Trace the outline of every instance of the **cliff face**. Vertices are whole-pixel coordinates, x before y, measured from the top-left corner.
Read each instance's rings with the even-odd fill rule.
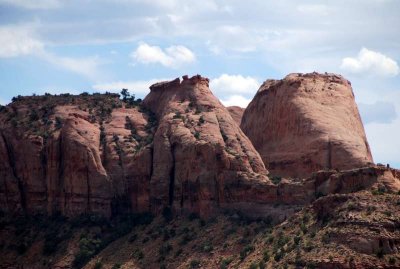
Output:
[[[147,190],[151,172],[151,148],[145,140],[151,137],[152,128],[146,128],[149,116],[139,111],[138,107],[132,108],[123,108],[120,99],[114,95],[96,96],[52,96],[25,98],[12,103],[1,115],[0,146],[0,170],[2,183],[0,188],[2,209],[10,212],[21,211],[28,213],[60,213],[68,216],[91,212],[111,215],[113,209],[117,211],[122,207],[122,201],[130,198],[132,209],[139,210],[149,210]]]
[[[149,94],[142,102],[129,99],[122,101],[117,95],[107,94],[22,97],[0,111],[0,206],[3,211],[14,213],[60,213],[66,216],[74,216],[84,213],[97,213],[107,216],[128,212],[152,212],[158,214],[168,207],[176,214],[194,212],[204,217],[214,214],[221,209],[238,210],[250,216],[271,216],[275,222],[283,220],[321,195],[336,193],[349,193],[381,184],[391,192],[400,190],[398,172],[380,167],[351,170],[339,173],[329,169],[304,179],[295,179],[275,177],[270,178],[259,154],[227,110],[211,92],[208,86],[208,79],[198,76],[190,78],[185,76],[182,81],[178,79],[153,85]],[[270,152],[262,150],[280,146],[279,152],[271,153],[285,170],[277,170],[269,161],[265,162],[275,171],[283,171],[307,173],[322,168],[341,168],[361,166],[371,160],[369,150],[364,142],[362,126],[356,113],[350,89],[343,79],[336,83],[329,97],[321,98],[323,104],[314,104],[317,97],[309,98],[312,91],[306,87],[294,88],[276,101],[276,107],[265,96],[276,96],[289,81],[313,80],[310,76],[303,77],[291,75],[282,82],[267,82],[261,89],[244,116],[242,124],[262,154]],[[336,119],[332,109],[337,107],[337,113],[346,113],[353,116],[331,124],[338,129],[332,130],[326,119]],[[331,148],[331,166],[324,167],[315,156],[327,156],[326,142]],[[268,128],[269,122],[275,122],[277,117],[283,118],[282,123],[277,122],[274,131]],[[337,78],[333,76],[315,77],[318,86],[323,78],[330,81]],[[299,155],[308,157],[316,162],[300,160],[288,158]],[[339,167],[335,166],[346,159],[350,163]],[[349,125],[348,121],[353,121],[354,128],[344,131]],[[310,107],[315,107],[311,115],[306,114]],[[245,128],[251,122],[258,128]],[[263,114],[265,108],[272,113]],[[320,95],[324,96],[326,90],[321,90]],[[265,125],[260,119],[268,119]],[[293,100],[286,105],[284,100]],[[265,158],[273,158],[268,155],[261,155]],[[289,114],[294,110],[299,114]],[[342,107],[340,102],[348,103]],[[262,143],[275,142],[271,145]]]
[[[349,83],[338,75],[293,74],[280,81],[266,81],[242,117],[242,127],[261,153],[263,160],[239,126],[241,109],[235,107],[225,108],[213,95],[208,86],[208,79],[199,76],[158,83],[152,86],[149,94],[143,101],[111,94],[18,97],[10,105],[0,108],[0,228],[2,268],[73,268],[114,267],[119,264],[131,268],[187,268],[199,264],[204,268],[234,267],[243,268],[257,267],[278,268],[292,265],[319,268],[398,268],[400,247],[399,218],[400,171],[380,165],[366,165],[372,160]],[[146,212],[176,214],[170,222],[158,216],[152,223],[152,216]],[[198,213],[202,219],[198,222],[184,216],[188,212]],[[207,221],[207,217],[222,210],[221,214]],[[272,177],[264,166],[263,159],[273,172]],[[92,213],[113,218],[93,217]],[[275,175],[292,175],[296,177],[281,177]],[[56,215],[47,219],[43,214]]]
[[[350,83],[340,75],[311,73],[312,74],[290,74],[282,80],[268,80],[261,86],[256,95],[244,112],[241,127],[262,157],[271,174],[275,175],[297,177],[305,177],[316,171],[323,169],[337,169],[342,170],[365,166],[373,162],[370,150],[356,104]]]
[[[52,214],[56,212],[69,216],[92,212],[109,216],[126,210],[159,212],[165,207],[170,207],[176,212],[194,212],[207,215],[217,208],[236,200],[248,201],[240,187],[271,184],[261,158],[222,104],[209,92],[207,79],[197,76],[192,78],[153,85],[150,93],[140,105],[123,102],[115,95],[52,96],[20,98],[1,112],[0,149],[0,171],[2,183],[0,189],[1,207],[4,211],[34,213],[42,212]]]
[[[154,112],[159,122],[154,138],[153,167],[151,182],[152,203],[158,211],[162,206],[170,205],[175,211],[191,211],[198,212],[204,215],[213,210],[212,209],[233,201],[242,193],[241,185],[257,183],[265,184],[269,182],[266,176],[266,171],[261,159],[251,143],[235,123],[227,110],[212,94],[208,87],[208,79],[196,76],[189,79],[185,76],[182,82],[178,79],[173,81],[160,83],[151,86],[151,92],[143,101],[144,106]]]

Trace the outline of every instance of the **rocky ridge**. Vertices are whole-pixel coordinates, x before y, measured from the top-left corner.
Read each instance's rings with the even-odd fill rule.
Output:
[[[208,80],[199,76],[153,85],[150,93],[143,102],[125,100],[121,101],[116,94],[100,95],[62,96],[20,97],[2,110],[0,151],[2,182],[0,193],[1,208],[8,212],[42,213],[74,216],[84,213],[97,213],[108,216],[129,211],[137,212],[148,211],[158,213],[167,207],[177,212],[192,211],[205,215],[224,204],[241,199],[241,186],[271,185],[261,158],[222,104],[214,97],[208,88]]]
[[[0,108],[0,244],[1,268],[29,265],[33,268],[99,268],[189,268],[347,268],[399,268],[399,212],[400,171],[386,166],[372,164],[372,159],[349,82],[336,74],[291,74],[281,81],[268,81],[263,84],[241,119],[243,131],[239,128],[241,109],[235,107],[225,108],[210,91],[208,79],[198,76],[157,83],[151,87],[151,93],[143,100],[136,100],[125,92],[122,101],[119,95],[108,94],[16,97],[11,104]],[[280,148],[285,154],[264,151]],[[274,156],[279,163],[273,163],[268,158],[270,153]],[[158,217],[152,223],[152,214]]]

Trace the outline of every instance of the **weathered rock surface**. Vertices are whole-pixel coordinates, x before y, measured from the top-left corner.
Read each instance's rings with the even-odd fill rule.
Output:
[[[263,83],[256,95],[244,112],[241,127],[262,157],[267,168],[272,175],[299,177],[307,177],[313,172],[324,169],[336,169],[343,170],[366,166],[373,162],[370,150],[356,104],[350,82],[338,75],[313,73],[307,74],[296,74],[287,75],[283,80],[268,80]]]
[[[157,211],[168,204],[176,211],[191,211],[205,215],[213,209],[236,201],[247,202],[252,198],[244,196],[245,188],[254,188],[254,186],[271,184],[266,176],[267,172],[258,153],[234,121],[227,110],[211,92],[208,86],[209,80],[198,75],[189,79],[185,77],[182,82],[178,79],[173,81],[158,83],[150,87],[151,92],[143,101],[144,105],[154,112],[159,122],[158,128],[154,136],[153,169],[151,180],[151,191],[152,203]]]
[[[0,198],[1,207],[4,211],[15,212],[22,211],[28,213],[60,213],[67,216],[73,216],[85,213],[98,213],[109,216],[124,207],[130,198],[129,207],[137,211],[149,211],[148,184],[151,173],[151,149],[144,140],[151,135],[151,130],[145,130],[148,123],[148,115],[139,111],[137,107],[124,109],[117,95],[69,96],[53,96],[22,98],[13,103],[1,114],[0,147],[0,173],[1,177]]]
[[[227,107],[227,109],[229,112],[231,116],[238,125],[240,126],[243,114],[245,109],[238,106],[231,106]]]
[[[194,212],[206,217],[221,209],[238,210],[250,216],[271,216],[274,221],[282,221],[321,195],[336,193],[351,193],[361,189],[384,188],[393,193],[400,189],[399,172],[385,167],[375,166],[338,172],[332,169],[316,173],[304,179],[296,179],[273,177],[271,181],[260,156],[228,111],[212,93],[208,87],[208,79],[196,75],[189,79],[185,76],[182,81],[178,79],[153,85],[149,94],[142,102],[121,101],[117,95],[48,96],[19,98],[0,112],[0,206],[3,211],[12,212],[60,214],[67,216],[74,216],[84,213],[97,213],[107,216],[127,212],[152,212],[158,214],[168,206],[175,214]]]
[[[44,213],[52,214],[56,212],[69,216],[92,212],[109,216],[126,210],[159,212],[166,207],[171,207],[176,212],[196,212],[205,216],[218,208],[235,201],[246,202],[253,199],[244,194],[242,188],[251,190],[258,186],[272,185],[267,176],[267,172],[259,155],[225,108],[210,92],[207,79],[197,76],[190,78],[152,85],[150,93],[141,105],[129,108],[115,95],[49,96],[20,98],[1,112],[0,171],[2,183],[0,189],[0,201],[2,209],[9,212]]]

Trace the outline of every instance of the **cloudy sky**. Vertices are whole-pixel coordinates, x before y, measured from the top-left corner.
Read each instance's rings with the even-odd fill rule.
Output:
[[[212,91],[227,105],[245,106],[254,95],[260,84],[268,78],[281,78],[292,72],[334,72],[342,74],[351,81],[362,116],[376,162],[389,163],[400,168],[400,68],[400,0],[338,0],[334,1],[258,0],[251,1],[227,0],[73,0],[0,0],[0,104],[7,104],[13,96],[45,93],[119,91],[125,86],[141,98],[148,92],[148,86],[156,81],[174,78],[186,74],[190,75],[199,74],[210,78]]]

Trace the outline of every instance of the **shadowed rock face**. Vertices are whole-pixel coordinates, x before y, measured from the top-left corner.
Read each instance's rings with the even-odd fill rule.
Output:
[[[236,123],[240,126],[243,114],[245,109],[238,106],[228,106],[227,109],[232,117]]]
[[[266,171],[259,155],[255,150],[251,143],[234,121],[227,110],[211,92],[208,86],[208,79],[196,76],[189,79],[185,77],[182,82],[178,79],[168,82],[158,83],[150,87],[151,92],[144,100],[144,105],[154,112],[159,122],[158,128],[154,136],[153,169],[151,180],[152,202],[156,210],[168,205],[177,211],[194,211],[205,215],[213,209],[236,200],[246,202],[251,198],[244,196],[244,189],[246,185],[266,184],[270,181],[266,176]]]
[[[323,169],[348,169],[365,166],[373,162],[370,150],[354,97],[350,83],[340,75],[311,73],[312,74],[290,74],[282,80],[268,80],[261,86],[256,95],[244,112],[241,127],[262,157],[264,162],[272,175],[299,177],[307,177],[313,172]]]

